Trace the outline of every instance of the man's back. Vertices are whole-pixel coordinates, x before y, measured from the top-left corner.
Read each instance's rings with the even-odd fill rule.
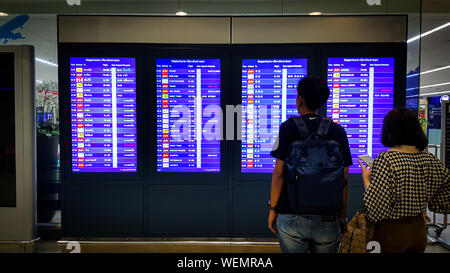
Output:
[[[271,152],[272,156],[281,160],[286,161],[291,143],[302,138],[297,125],[291,119],[287,119],[280,127],[279,135],[275,149]],[[351,156],[346,132],[341,126],[333,122],[330,126],[327,135],[327,139],[334,140],[340,144],[340,149],[344,162],[344,166],[348,166],[352,164],[352,160]],[[284,186],[279,200],[276,207],[276,211],[279,213],[294,213],[290,204],[286,185]],[[316,132],[322,120],[321,116],[313,114],[302,115],[301,117],[305,123],[309,132]]]

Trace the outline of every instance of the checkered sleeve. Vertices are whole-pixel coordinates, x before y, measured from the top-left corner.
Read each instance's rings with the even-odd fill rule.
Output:
[[[440,167],[438,172],[432,174],[436,177],[433,179],[436,184],[440,185],[436,192],[429,202],[428,206],[430,210],[437,213],[446,214],[450,214],[450,173],[449,169],[445,167],[442,163],[439,162]]]
[[[394,179],[394,171],[391,167],[385,154],[382,153],[374,160],[370,177],[370,184],[364,195],[364,204],[366,211],[366,217],[373,222],[377,222],[383,219],[388,219],[392,213],[392,207],[394,196],[392,187]]]

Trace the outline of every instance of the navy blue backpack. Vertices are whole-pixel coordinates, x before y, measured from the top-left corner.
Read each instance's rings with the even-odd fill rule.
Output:
[[[287,186],[289,199],[293,212],[300,214],[335,214],[339,213],[343,205],[343,193],[346,183],[344,177],[344,164],[339,143],[334,140],[327,139],[326,136],[332,121],[327,118],[323,118],[318,128],[317,132],[310,133],[303,119],[299,117],[290,117],[297,126],[302,139],[291,142],[290,149],[285,164],[287,171]]]

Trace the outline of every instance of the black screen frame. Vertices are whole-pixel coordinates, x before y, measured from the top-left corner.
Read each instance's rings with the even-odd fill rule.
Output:
[[[331,43],[321,45],[320,52],[320,59],[318,60],[322,69],[321,76],[327,80],[328,58],[351,57],[358,58],[362,57],[366,58],[373,57],[395,57],[394,68],[394,108],[399,107],[405,107],[406,101],[406,77],[407,73],[406,64],[406,57],[407,47],[406,43]],[[361,174],[359,173],[351,173],[349,176],[349,180],[354,181],[362,181]],[[353,167],[359,163],[357,162],[353,162]]]
[[[60,118],[60,129],[61,167],[61,175],[64,182],[79,184],[125,184],[129,185],[134,184],[142,184],[144,181],[144,152],[146,149],[144,141],[145,129],[143,125],[144,109],[142,102],[143,100],[143,92],[145,84],[144,79],[144,67],[143,62],[144,52],[141,46],[134,44],[120,44],[98,43],[87,44],[85,43],[58,43],[59,55],[58,53],[59,74]],[[137,122],[137,172],[89,172],[81,173],[72,172],[71,134],[70,69],[70,57],[94,57],[109,58],[113,57],[122,58],[135,58],[136,70],[136,100]]]
[[[146,51],[146,61],[150,80],[149,85],[149,93],[146,101],[152,110],[148,119],[152,121],[151,125],[146,124],[150,131],[149,139],[154,152],[148,154],[148,170],[151,184],[160,184],[164,185],[173,184],[190,185],[215,184],[227,184],[227,177],[229,173],[229,156],[226,152],[228,149],[228,144],[225,140],[226,132],[226,117],[225,108],[229,101],[229,74],[230,66],[229,62],[230,56],[230,46],[209,44],[202,45],[178,44],[160,44],[156,45],[148,44]],[[220,172],[157,172],[157,156],[156,152],[157,142],[156,97],[156,59],[220,59],[221,63],[221,100],[220,104],[222,109],[222,133],[220,163]]]

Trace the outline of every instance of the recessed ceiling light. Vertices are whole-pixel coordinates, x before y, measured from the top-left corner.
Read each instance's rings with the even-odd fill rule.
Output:
[[[6,13],[0,12],[0,16],[8,16],[8,14]]]
[[[188,14],[182,10],[181,4],[181,0],[179,0],[178,3],[178,11],[176,13],[177,16],[185,16]]]
[[[322,12],[318,11],[314,11],[316,12],[310,12],[309,15],[314,16],[318,15],[322,15]]]

